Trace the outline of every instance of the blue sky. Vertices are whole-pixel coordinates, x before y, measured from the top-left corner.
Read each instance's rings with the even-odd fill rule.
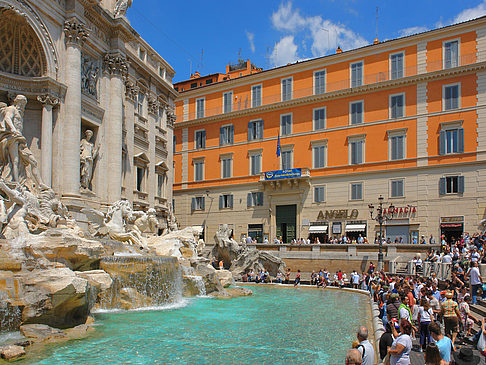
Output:
[[[406,1],[378,0],[297,0],[292,1],[262,0],[258,1],[248,0],[242,2],[207,0],[164,1],[160,0],[134,0],[132,7],[128,12],[128,18],[133,26],[176,71],[174,82],[188,79],[191,72],[200,71],[203,75],[220,72],[224,73],[226,64],[236,62],[241,51],[241,59],[251,59],[255,65],[267,69],[301,60],[313,58],[333,53],[338,44],[344,51],[372,43],[376,33],[376,10],[378,6],[378,38],[383,41],[475,18],[486,14],[486,0],[410,0]]]

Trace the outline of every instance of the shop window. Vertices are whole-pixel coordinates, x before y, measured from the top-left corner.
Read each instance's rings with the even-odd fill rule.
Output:
[[[452,194],[463,194],[464,192],[465,185],[464,176],[449,176],[441,178],[440,177],[439,186],[439,194],[441,195]]]
[[[201,210],[205,210],[205,197],[201,196],[197,197],[193,197],[191,203],[191,209],[192,211]]]
[[[263,206],[263,192],[251,192],[247,194],[247,205],[248,207]]]
[[[259,243],[263,242],[263,224],[249,224],[248,227],[248,236],[252,238],[252,241],[261,242]]]
[[[231,194],[224,194],[219,196],[219,209],[222,209],[233,208],[233,195]]]

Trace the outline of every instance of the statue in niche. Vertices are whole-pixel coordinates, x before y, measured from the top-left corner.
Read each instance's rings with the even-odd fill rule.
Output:
[[[99,77],[99,73],[100,67],[99,69],[98,61],[94,60],[90,60],[85,56],[83,60],[82,71],[82,80],[81,84],[83,92],[96,98],[97,98],[97,85]]]
[[[90,190],[90,187],[93,174],[94,164],[99,154],[99,150],[100,146],[95,147],[95,145],[90,141],[93,136],[93,132],[88,129],[85,133],[85,138],[81,140],[80,145],[80,181],[82,189]]]
[[[115,4],[114,10],[114,14],[115,18],[121,17],[126,15],[128,8],[130,8],[132,4],[132,0],[117,0]]]

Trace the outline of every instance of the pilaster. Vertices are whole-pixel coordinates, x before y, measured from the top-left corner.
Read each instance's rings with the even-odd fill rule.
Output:
[[[52,187],[52,174],[53,136],[53,107],[59,104],[59,99],[48,95],[41,95],[37,97],[38,101],[43,104],[42,114],[41,143],[41,176],[45,184]]]

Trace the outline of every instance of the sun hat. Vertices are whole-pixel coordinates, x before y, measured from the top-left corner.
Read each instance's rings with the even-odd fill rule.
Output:
[[[445,294],[445,297],[449,299],[453,298],[453,293],[449,291],[448,290]]]
[[[458,365],[476,365],[480,362],[480,357],[476,355],[474,355],[472,349],[463,347],[458,351],[454,352],[453,355],[455,362]]]

